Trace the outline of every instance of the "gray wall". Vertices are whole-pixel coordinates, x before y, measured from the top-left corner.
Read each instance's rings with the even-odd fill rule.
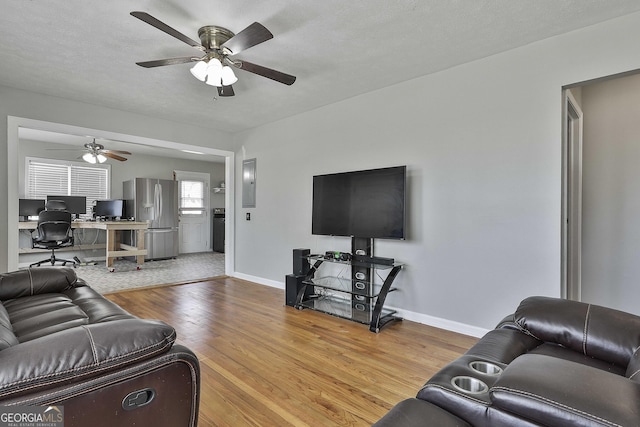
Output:
[[[314,252],[349,249],[349,239],[311,236],[311,191],[313,174],[406,164],[409,172],[409,238],[405,241],[379,241],[375,253],[405,261],[407,266],[396,279],[401,291],[389,295],[388,304],[401,308],[411,318],[434,323],[444,319],[447,327],[470,325],[490,329],[505,315],[513,311],[520,300],[530,294],[560,296],[561,133],[561,94],[562,86],[640,67],[635,40],[640,36],[640,14],[634,14],[377,91],[238,134],[237,180],[242,159],[257,157],[257,208],[250,210],[236,206],[236,270],[250,276],[282,282],[291,269],[291,248],[308,247]],[[252,213],[251,222],[243,219],[247,211]]]
[[[582,296],[584,301],[604,305],[639,314],[640,310],[636,303],[640,295],[638,284],[640,277],[640,81],[640,74],[582,87],[582,106],[584,115],[583,172],[583,229]]]

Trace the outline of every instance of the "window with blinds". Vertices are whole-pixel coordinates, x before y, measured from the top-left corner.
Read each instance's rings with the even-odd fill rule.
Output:
[[[91,207],[97,199],[110,199],[110,165],[103,164],[97,165],[90,165],[80,162],[64,161],[49,159],[26,158],[26,197],[33,199],[46,199],[47,195],[85,196],[87,203],[87,212],[91,212]]]
[[[204,191],[205,187],[203,181],[191,180],[180,180],[180,192],[179,209],[181,214],[192,215],[199,215],[205,213],[204,198]]]

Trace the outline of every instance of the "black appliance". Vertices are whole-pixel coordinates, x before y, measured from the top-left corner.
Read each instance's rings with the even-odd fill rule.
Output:
[[[213,210],[212,221],[212,244],[214,252],[218,252],[225,253],[225,208],[217,208]]]

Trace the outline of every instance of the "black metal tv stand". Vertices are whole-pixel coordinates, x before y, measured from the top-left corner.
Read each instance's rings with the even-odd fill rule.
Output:
[[[350,261],[322,255],[310,255],[305,257],[313,264],[303,281],[296,300],[296,308],[301,309],[307,308],[322,312],[368,325],[371,332],[378,333],[383,326],[392,321],[402,319],[396,316],[397,311],[384,308],[385,300],[389,292],[395,291],[391,284],[404,265],[373,257],[373,239],[357,238],[352,238],[352,253],[353,257]],[[320,276],[319,269],[324,263],[341,264],[350,267],[352,277],[345,277],[341,274],[335,275]],[[378,277],[385,272],[386,276],[381,284],[374,281],[374,272]]]

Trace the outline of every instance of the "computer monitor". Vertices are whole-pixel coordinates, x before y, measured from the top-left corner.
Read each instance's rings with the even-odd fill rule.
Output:
[[[38,216],[40,212],[45,209],[45,199],[19,199],[19,215],[24,221],[28,221],[30,217]]]
[[[87,213],[86,198],[85,196],[47,195],[47,201],[52,200],[60,200],[64,202],[66,206],[66,210],[72,214],[74,214],[76,218],[79,218],[79,215],[84,215]]]
[[[114,219],[123,217],[124,213],[124,201],[121,199],[115,199],[111,200],[97,200],[94,209],[94,217],[99,218]]]

